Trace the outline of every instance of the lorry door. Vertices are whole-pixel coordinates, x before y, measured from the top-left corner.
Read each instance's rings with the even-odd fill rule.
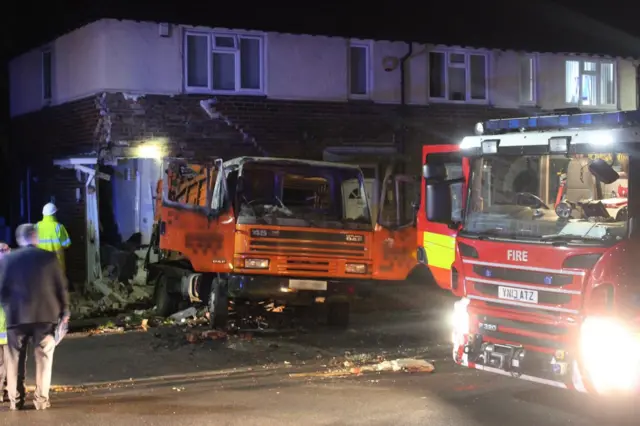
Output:
[[[396,281],[405,280],[413,269],[417,266],[416,247],[417,232],[415,218],[415,205],[419,196],[417,179],[411,176],[393,173],[397,165],[391,164],[387,169],[382,184],[373,236],[372,253],[373,266],[372,277],[378,280],[387,280]]]
[[[159,245],[160,249],[179,253],[190,261],[194,270],[198,272],[228,272],[232,269],[233,259],[235,224],[234,215],[229,203],[224,200],[226,193],[226,181],[221,159],[205,162],[176,158],[166,159],[163,169],[162,198],[158,217]]]
[[[464,186],[463,160],[458,145],[451,145],[431,145],[423,146],[423,172],[421,188],[421,201],[417,216],[418,232],[418,244],[421,249],[420,261],[427,264],[437,284],[444,289],[451,289],[451,268],[455,258],[455,238],[458,230],[450,224],[459,223],[462,217]],[[428,177],[426,172],[428,167],[432,169],[440,168],[446,172],[441,182],[450,186],[452,200],[452,214],[450,223],[441,223],[429,221],[426,214]]]

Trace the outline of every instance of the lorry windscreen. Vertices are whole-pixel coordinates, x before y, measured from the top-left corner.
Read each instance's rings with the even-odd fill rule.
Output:
[[[510,155],[489,155],[472,159],[470,189],[463,226],[463,233],[491,238],[530,239],[544,241],[560,240],[593,243],[617,241],[627,236],[628,154],[603,154],[541,155],[514,156]],[[601,183],[589,170],[589,164],[596,159],[604,159],[618,174],[618,180],[608,184]]]
[[[242,183],[237,202],[239,206],[238,223],[245,224],[268,224],[282,226],[314,227],[338,229],[359,229],[368,230],[372,227],[362,173],[356,168],[335,167],[329,166],[324,167],[295,164],[262,162],[245,164],[242,170]]]

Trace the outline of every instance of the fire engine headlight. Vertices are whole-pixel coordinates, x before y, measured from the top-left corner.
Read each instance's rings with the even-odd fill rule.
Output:
[[[269,259],[257,259],[249,258],[244,260],[244,268],[251,269],[267,269],[269,266]]]
[[[640,372],[640,340],[637,334],[633,332],[622,322],[612,318],[592,317],[587,317],[582,324],[580,340],[580,349],[584,368],[592,383],[599,393],[605,393],[609,391],[627,391],[634,390],[638,384],[638,376]]]
[[[351,264],[349,263],[345,265],[345,271],[346,273],[357,274],[365,274],[367,271],[367,265],[363,264]]]
[[[464,298],[454,303],[453,307],[452,324],[452,341],[454,345],[462,339],[464,335],[469,334],[469,327],[470,317],[468,311],[469,299]]]

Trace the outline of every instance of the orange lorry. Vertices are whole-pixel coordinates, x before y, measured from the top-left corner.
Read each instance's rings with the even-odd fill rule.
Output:
[[[149,282],[154,284],[156,309],[163,316],[177,311],[181,302],[207,305],[212,327],[226,327],[230,305],[263,304],[268,301],[280,306],[293,307],[325,306],[329,325],[345,326],[349,323],[350,301],[358,289],[371,285],[373,280],[404,280],[417,263],[415,253],[416,231],[411,220],[385,219],[389,212],[385,205],[405,212],[404,217],[413,216],[399,202],[398,183],[403,178],[386,175],[377,220],[372,220],[362,173],[357,166],[325,162],[263,157],[241,157],[225,162],[219,159],[198,161],[176,158],[166,159],[160,194],[157,200],[155,231],[151,247],[158,255],[158,260],[147,264]]]

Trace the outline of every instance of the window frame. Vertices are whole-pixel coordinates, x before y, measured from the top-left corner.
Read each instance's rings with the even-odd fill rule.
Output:
[[[205,31],[189,29],[183,30],[183,50],[182,54],[183,68],[183,86],[186,93],[217,94],[229,94],[258,95],[262,96],[266,93],[265,82],[266,84],[265,53],[265,35],[261,33],[251,33],[234,31],[218,30]],[[191,36],[198,36],[207,38],[207,87],[189,86],[188,81],[189,64],[188,51],[188,38]],[[250,39],[259,41],[259,63],[260,67],[259,76],[259,89],[246,89],[241,87],[241,68],[240,43],[242,39]],[[220,53],[234,54],[235,78],[235,88],[231,90],[217,89],[213,89],[213,64],[212,55],[217,52]],[[235,47],[215,47],[215,37],[233,37]]]
[[[490,79],[489,72],[490,70],[489,63],[491,59],[491,53],[486,51],[477,50],[455,49],[447,49],[435,48],[428,51],[429,55],[433,53],[444,55],[444,89],[445,97],[433,97],[430,92],[431,82],[431,67],[429,62],[428,65],[428,78],[427,82],[429,90],[429,101],[431,102],[461,104],[476,104],[485,105],[490,103],[490,91],[489,87]],[[471,99],[471,81],[470,56],[480,56],[484,57],[485,73],[485,99]],[[453,100],[449,99],[449,68],[461,68],[465,69],[465,100]],[[464,55],[465,60],[464,64],[451,63],[451,55],[457,54]],[[428,61],[431,61],[429,56]]]
[[[43,104],[47,105],[51,104],[53,97],[53,81],[54,83],[53,70],[54,66],[53,65],[54,58],[53,57],[53,49],[49,45],[41,50],[41,85],[42,83],[41,92],[41,100]],[[47,80],[46,82],[47,77],[45,74],[45,56],[49,54],[49,76],[48,74],[49,81],[48,83],[50,92],[48,97],[46,92]]]
[[[359,40],[351,39],[348,44],[347,59],[347,83],[348,97],[351,99],[370,99],[373,91],[373,58],[372,54],[373,50],[371,41]],[[360,48],[365,49],[366,67],[366,78],[367,80],[365,85],[366,89],[365,94],[358,94],[352,93],[351,80],[352,75],[351,60],[351,48]]]
[[[618,61],[613,58],[588,58],[577,56],[568,56],[563,61],[563,79],[564,85],[563,102],[568,107],[576,107],[584,109],[607,109],[614,110],[618,108],[619,99],[618,88]],[[576,103],[567,102],[567,64],[570,62],[578,62],[579,66],[580,89],[582,89],[583,75],[592,75],[596,77],[596,83],[597,87],[596,94],[597,105],[582,105],[580,100]],[[613,103],[609,104],[604,104],[600,103],[602,96],[602,87],[601,83],[602,65],[612,65],[613,85]],[[591,62],[596,64],[596,72],[584,71],[584,62]]]
[[[531,72],[530,83],[531,85],[530,90],[532,95],[530,99],[523,99],[522,94],[522,88],[523,80],[522,69],[523,68],[519,67],[518,76],[519,74],[518,83],[519,101],[520,105],[531,106],[536,105],[538,101],[538,67],[539,62],[537,54],[523,54],[519,56],[519,61],[529,60],[531,64],[530,66]]]

